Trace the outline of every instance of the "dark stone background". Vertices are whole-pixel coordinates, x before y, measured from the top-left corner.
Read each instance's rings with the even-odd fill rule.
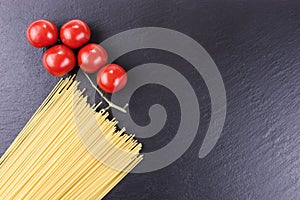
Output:
[[[300,199],[300,145],[300,55],[300,2],[296,0],[156,0],[149,1],[131,0],[86,0],[82,1],[42,0],[0,0],[0,154],[1,156],[55,84],[58,79],[47,74],[41,63],[42,52],[28,45],[25,36],[25,31],[28,24],[35,19],[46,18],[60,25],[72,18],[79,18],[88,22],[93,32],[93,41],[97,42],[122,31],[137,27],[152,26],[170,28],[188,35],[204,46],[216,63],[222,75],[226,89],[228,101],[228,109],[226,121],[222,136],[211,153],[205,159],[198,159],[198,153],[210,118],[210,99],[205,84],[188,63],[172,54],[154,50],[137,51],[124,56],[117,61],[127,69],[142,63],[155,62],[166,64],[177,69],[188,78],[197,93],[202,114],[199,132],[193,144],[181,158],[171,165],[159,171],[143,174],[129,174],[105,199],[210,199],[214,200],[251,199],[278,200]],[[166,106],[167,111],[172,113],[168,118],[168,122],[163,130],[155,137],[143,140],[146,152],[162,147],[170,141],[176,132],[179,117],[178,102],[169,90],[156,86],[145,86],[138,90],[133,97],[136,103],[146,107],[156,101]],[[147,110],[132,109],[131,114],[140,124],[148,124]]]

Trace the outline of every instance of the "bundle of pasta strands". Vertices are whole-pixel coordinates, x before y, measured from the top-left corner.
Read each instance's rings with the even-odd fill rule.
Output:
[[[67,78],[61,80],[42,104],[9,148],[1,158],[0,163],[0,199],[101,199],[137,165],[143,159],[139,152],[142,145],[133,139],[133,135],[124,134],[124,129],[118,130],[116,127],[117,121],[108,119],[109,114],[104,111],[96,112],[97,106],[90,106],[87,102],[87,97],[83,97],[83,91],[78,90],[79,82],[71,78]]]

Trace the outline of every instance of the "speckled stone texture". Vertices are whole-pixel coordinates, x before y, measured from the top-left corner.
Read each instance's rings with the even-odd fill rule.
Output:
[[[246,199],[279,200],[300,199],[300,55],[300,2],[296,0],[283,1],[261,0],[154,0],[150,1],[130,0],[86,0],[82,1],[42,0],[0,0],[0,155],[2,155],[59,79],[47,74],[41,63],[42,52],[28,45],[25,36],[26,27],[31,21],[41,18],[47,18],[60,25],[72,18],[79,18],[88,22],[93,32],[92,41],[99,42],[119,32],[133,28],[147,26],[165,27],[179,31],[191,37],[204,46],[216,63],[224,80],[228,101],[228,109],[226,121],[222,136],[211,153],[205,159],[198,159],[198,153],[209,123],[210,113],[210,101],[207,88],[203,80],[188,63],[175,55],[156,50],[141,50],[124,55],[117,62],[128,70],[141,63],[154,62],[166,64],[178,70],[189,79],[198,96],[202,115],[198,134],[192,145],[182,157],[171,165],[158,171],[144,174],[130,174],[104,199],[148,200],[152,199],[193,200],[203,199],[218,200],[237,200]],[[146,109],[132,108],[131,116],[141,125],[149,123],[147,108],[154,103],[159,103],[165,106],[168,113],[168,122],[160,133],[152,138],[140,140],[145,144],[144,152],[148,152],[161,147],[168,143],[176,133],[180,117],[177,100],[171,92],[165,88],[149,85],[139,89],[132,98],[132,102]]]

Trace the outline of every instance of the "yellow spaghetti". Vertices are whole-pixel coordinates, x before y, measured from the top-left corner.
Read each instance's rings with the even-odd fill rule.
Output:
[[[45,100],[0,160],[0,199],[26,199],[30,200],[41,199],[101,199],[137,165],[143,159],[139,152],[142,145],[133,139],[133,135],[124,134],[124,129],[118,130],[116,126],[117,121],[108,119],[108,113],[103,110],[100,112],[96,112],[97,106],[90,106],[87,102],[87,97],[83,97],[83,91],[78,90],[79,82],[71,78],[67,78],[61,80]]]

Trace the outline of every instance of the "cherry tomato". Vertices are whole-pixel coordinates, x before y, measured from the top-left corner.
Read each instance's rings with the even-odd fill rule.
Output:
[[[110,64],[100,69],[97,75],[97,82],[99,87],[106,92],[111,93],[117,92],[125,86],[127,82],[127,76],[126,72],[120,65],[114,64]]]
[[[75,55],[71,49],[63,45],[57,45],[52,47],[45,52],[43,56],[43,60],[42,61],[45,68],[49,73],[55,76],[62,76],[64,75],[73,69],[76,63],[76,59]]]
[[[75,49],[80,47],[89,41],[89,40],[91,36],[91,32],[89,26],[84,22],[80,20],[76,19],[75,19],[68,22],[63,25],[60,31],[60,37],[63,43],[69,47]]]
[[[58,41],[58,30],[56,26],[53,22],[46,20],[36,20],[29,25],[26,32],[26,36],[30,44],[35,47],[39,48],[53,45],[54,44]]]
[[[78,54],[78,64],[82,70],[89,73],[93,73],[95,72],[105,65],[107,62],[108,57],[106,52],[104,48],[97,44],[94,44],[92,43],[85,46],[81,49],[80,50]]]

